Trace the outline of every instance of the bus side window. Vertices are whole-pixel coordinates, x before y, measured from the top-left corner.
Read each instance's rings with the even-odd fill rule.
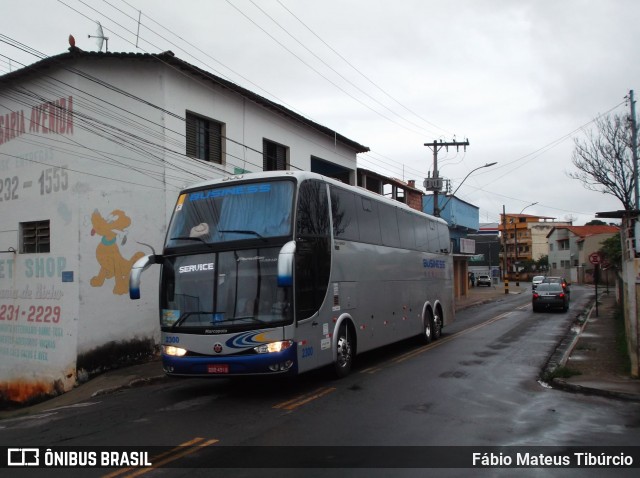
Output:
[[[438,252],[449,252],[452,250],[450,242],[450,238],[449,231],[447,226],[443,224],[437,224],[437,235],[439,243]]]
[[[360,237],[360,241],[378,245],[381,244],[380,219],[378,213],[378,202],[365,197],[360,198],[361,205],[358,209],[357,213],[358,217],[358,222]]]
[[[333,223],[333,230],[335,238],[339,239],[359,241],[360,237],[355,199],[355,195],[340,188],[331,187],[331,207]]]
[[[298,204],[296,220],[296,237],[320,236],[329,237],[329,220],[327,196],[325,184],[315,180],[311,181],[303,181],[299,189],[298,198]]]
[[[416,250],[416,242],[415,235],[413,218],[412,217],[413,215],[407,212],[402,210],[398,210],[398,222],[399,230],[402,231],[400,235],[401,246],[402,248]]]
[[[397,215],[398,208],[386,204],[380,203],[379,206],[379,212],[382,241],[383,245],[391,247],[401,247]]]
[[[418,216],[414,216],[414,224],[416,239],[416,246],[418,250],[425,252],[429,252],[428,227],[427,223],[425,218]]]

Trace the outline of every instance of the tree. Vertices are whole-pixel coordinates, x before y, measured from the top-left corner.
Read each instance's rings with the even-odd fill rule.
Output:
[[[527,259],[525,260],[519,260],[519,267],[521,272],[530,272],[535,270],[535,263],[533,260]]]
[[[601,245],[600,251],[607,261],[614,267],[618,269],[622,268],[621,267],[622,255],[622,251],[620,235],[619,233],[609,238],[608,238],[600,243]]]
[[[585,226],[594,225],[600,225],[605,226],[608,224],[605,222],[601,220],[595,219],[586,223]]]
[[[535,263],[536,270],[542,270],[540,271],[548,270],[549,268],[548,255],[544,255],[539,258]]]
[[[616,115],[612,115],[598,118],[595,122],[597,132],[588,131],[586,140],[574,139],[575,147],[572,157],[572,162],[579,172],[568,172],[569,177],[580,180],[587,189],[613,195],[621,201],[625,210],[634,210],[634,169],[630,125],[626,116]]]

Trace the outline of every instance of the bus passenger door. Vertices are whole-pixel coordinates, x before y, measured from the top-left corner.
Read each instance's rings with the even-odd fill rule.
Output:
[[[327,295],[331,262],[329,211],[326,184],[318,180],[306,180],[299,187],[296,221],[296,246],[294,282],[295,292],[296,339],[298,343],[299,372],[319,367],[318,356],[321,350],[323,334],[323,327],[319,317],[319,312]]]

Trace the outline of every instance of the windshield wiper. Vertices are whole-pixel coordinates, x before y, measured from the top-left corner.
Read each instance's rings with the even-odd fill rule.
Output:
[[[188,240],[197,241],[201,242],[205,244],[210,244],[203,239],[199,237],[181,236],[176,236],[178,237],[173,237],[169,239],[172,240]]]
[[[172,240],[188,240],[200,242],[204,244],[210,248],[213,248],[214,246],[212,243],[208,242],[203,239],[199,237],[181,236],[176,236],[178,237],[173,237],[169,239]]]
[[[232,323],[241,321],[245,321],[249,320],[260,324],[268,324],[268,322],[257,318],[253,316],[237,316],[239,317],[234,317],[227,319],[213,322],[212,325],[218,325]]]
[[[254,235],[266,242],[267,240],[266,238],[257,232],[252,230],[220,230],[217,232],[222,233],[233,233],[249,235]]]
[[[170,327],[175,328],[181,325],[186,321],[186,319],[194,315],[200,315],[204,314],[209,315],[214,315],[215,313],[216,312],[202,311],[197,311],[195,312],[186,312],[182,314],[179,318],[179,319]]]
[[[254,322],[256,322],[260,324],[265,324],[269,323],[265,321],[257,318],[254,316],[237,316],[232,319],[234,320],[246,320],[248,319]]]

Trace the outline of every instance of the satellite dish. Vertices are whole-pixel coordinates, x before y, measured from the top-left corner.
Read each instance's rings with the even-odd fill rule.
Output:
[[[96,34],[92,36],[93,35],[88,35],[88,38],[96,38],[96,42],[98,50],[98,51],[102,51],[102,46],[104,41],[105,47],[105,52],[108,52],[108,40],[109,38],[104,36],[103,30],[101,25],[99,21],[96,21],[97,25]]]

